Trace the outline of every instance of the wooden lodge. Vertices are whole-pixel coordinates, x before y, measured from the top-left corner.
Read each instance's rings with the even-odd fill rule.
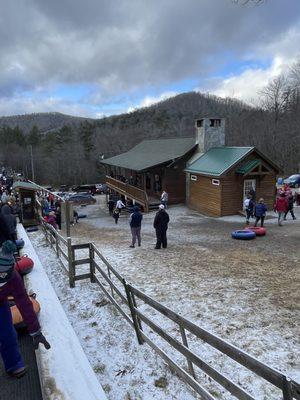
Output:
[[[194,138],[177,138],[173,139],[169,139],[147,140],[143,141],[127,152],[108,159],[104,159],[102,162],[106,167],[106,185],[113,191],[143,206],[145,211],[157,206],[160,202],[160,197],[163,190],[167,192],[169,196],[169,204],[184,203],[186,199],[186,178],[184,170],[197,145]]]
[[[243,210],[243,204],[246,197],[252,188],[255,192],[256,201],[263,197],[268,209],[272,209],[274,203],[276,188],[276,176],[279,171],[278,167],[254,147],[222,147],[218,148],[212,148],[191,164],[186,169],[189,184],[188,199],[187,203],[189,207],[203,214],[216,217],[236,214]]]
[[[273,206],[275,195],[275,188],[276,176],[279,172],[279,167],[254,147],[231,147],[225,146],[225,119],[215,118],[203,118],[196,120],[196,137],[152,140],[145,140],[127,152],[102,161],[106,168],[106,184],[113,191],[143,206],[145,211],[157,206],[160,201],[161,192],[165,190],[169,196],[169,204],[185,203],[191,208],[205,215],[216,217],[237,214],[243,210],[243,201],[251,189],[255,190],[257,200],[262,197],[270,210]]]

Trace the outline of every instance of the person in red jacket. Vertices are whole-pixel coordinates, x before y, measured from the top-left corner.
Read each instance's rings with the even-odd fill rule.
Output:
[[[0,351],[6,371],[10,376],[20,378],[26,373],[26,368],[22,359],[19,348],[17,339],[17,335],[13,325],[12,317],[7,297],[11,294],[27,326],[29,333],[33,339],[34,348],[37,349],[40,343],[44,345],[47,350],[50,346],[43,334],[32,305],[25,289],[23,281],[19,273],[14,270],[14,266],[15,260],[13,254],[16,249],[14,242],[8,240],[3,243],[0,255]]]
[[[281,193],[279,197],[277,197],[274,208],[274,211],[278,213],[278,225],[281,226],[282,226],[282,222],[284,218],[284,216],[288,209],[288,205],[287,200],[284,193]]]

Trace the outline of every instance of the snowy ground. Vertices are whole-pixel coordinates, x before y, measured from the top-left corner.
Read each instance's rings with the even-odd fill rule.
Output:
[[[267,236],[246,242],[231,239],[230,232],[244,226],[243,217],[205,218],[183,206],[169,207],[171,221],[168,233],[169,249],[154,250],[155,237],[152,225],[154,213],[145,214],[142,229],[142,248],[129,249],[130,235],[127,215],[122,215],[117,226],[108,215],[103,204],[104,197],[99,195],[100,204],[79,209],[88,216],[72,229],[73,240],[81,243],[92,241],[117,270],[128,280],[147,294],[189,319],[241,348],[266,363],[300,381],[299,350],[299,308],[300,208],[296,209],[297,221],[288,220],[283,227],[277,227],[275,218],[266,219]],[[146,345],[138,346],[132,330],[110,304],[105,305],[104,296],[97,285],[86,282],[78,282],[75,289],[69,289],[67,277],[63,273],[53,251],[46,247],[42,233],[30,233],[34,245],[91,363],[110,400],[132,399],[194,399],[198,397],[166,367],[161,359]],[[268,400],[281,398],[280,393],[240,367],[190,335],[188,338],[192,349],[221,371],[252,393],[255,398]],[[197,370],[198,380],[218,398],[232,398],[215,386]],[[162,317],[155,315],[156,320],[178,338],[178,332],[174,325]],[[185,367],[185,359],[174,354],[174,358]],[[152,335],[155,341],[171,351],[159,338]]]

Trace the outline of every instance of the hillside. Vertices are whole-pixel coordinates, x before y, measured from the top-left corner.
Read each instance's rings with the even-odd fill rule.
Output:
[[[103,180],[104,169],[99,162],[99,156],[103,154],[107,158],[128,150],[144,139],[194,136],[195,132],[194,123],[196,118],[209,116],[226,118],[226,144],[237,146],[255,146],[280,165],[285,176],[297,171],[300,151],[299,130],[299,118],[291,118],[285,114],[275,118],[272,112],[252,107],[232,99],[225,99],[194,92],[179,95],[146,108],[139,109],[130,113],[98,119],[88,119],[55,113],[35,114],[0,118],[0,142],[5,145],[0,149],[0,161],[17,169],[22,169],[30,176],[30,161],[27,143],[33,146],[37,179],[41,182],[54,183],[77,183]]]
[[[59,129],[65,125],[73,126],[74,127],[78,127],[83,121],[87,120],[86,118],[67,115],[57,112],[53,112],[49,113],[37,113],[31,114],[19,115],[0,117],[0,127],[7,126],[11,128],[20,127],[25,134],[30,132],[34,126],[37,126],[41,133],[47,133],[47,132]]]

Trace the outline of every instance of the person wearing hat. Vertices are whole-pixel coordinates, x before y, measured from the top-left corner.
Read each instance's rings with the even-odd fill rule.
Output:
[[[157,240],[156,244],[155,249],[160,249],[162,245],[163,248],[167,248],[167,232],[169,220],[169,216],[165,209],[164,205],[160,203],[159,208],[159,210],[156,214],[153,225],[156,231],[156,236]]]
[[[40,343],[44,345],[47,350],[51,347],[42,333],[39,323],[31,302],[27,294],[23,281],[18,272],[14,271],[15,260],[13,254],[16,250],[16,246],[12,241],[8,240],[3,243],[0,253],[0,351],[6,372],[13,377],[22,377],[26,372],[26,368],[22,359],[19,348],[17,338],[17,334],[14,328],[10,309],[7,297],[13,295],[15,303],[21,314],[29,332],[33,339],[34,348],[37,349]]]

